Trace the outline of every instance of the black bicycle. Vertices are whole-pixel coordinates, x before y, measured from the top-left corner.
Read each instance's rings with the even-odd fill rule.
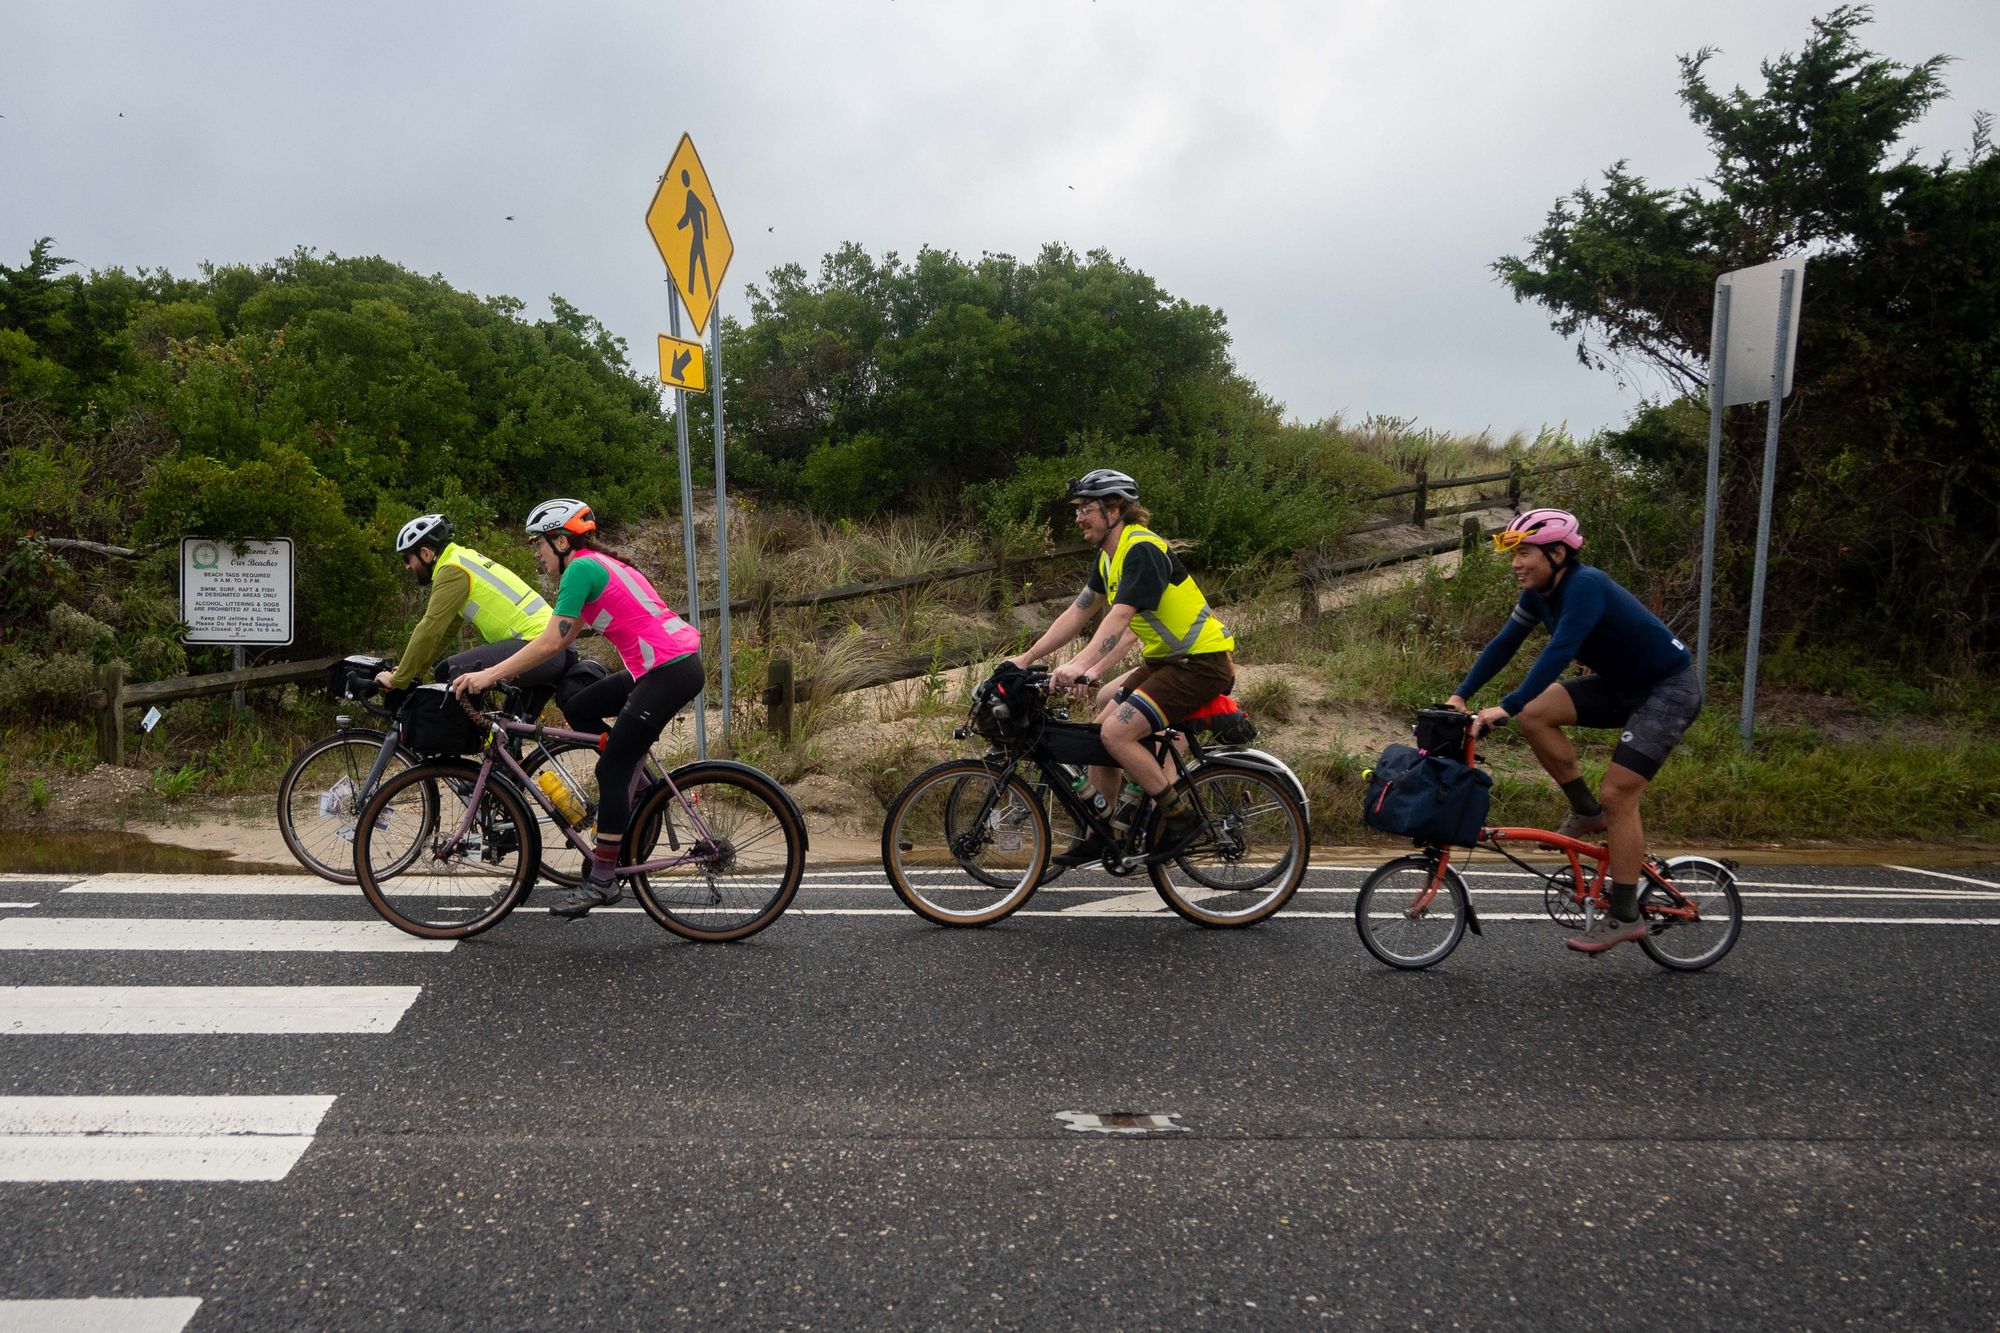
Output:
[[[1108,849],[1101,867],[1120,879],[1144,872],[1167,905],[1185,919],[1210,927],[1242,927],[1263,920],[1282,908],[1303,881],[1310,857],[1309,817],[1287,770],[1242,755],[1209,753],[1193,738],[1171,729],[1149,737],[1148,746],[1190,801],[1202,824],[1193,842],[1177,850],[1164,847],[1154,803],[1145,797],[1107,809],[1073,783],[1073,772],[1088,765],[1115,765],[1094,725],[1063,722],[1048,716],[1048,672],[1032,671],[989,680],[976,689],[970,719],[954,733],[961,739],[976,735],[990,743],[985,756],[943,762],[916,776],[890,803],[882,835],[883,867],[900,898],[917,914],[941,926],[984,926],[1003,919],[1028,902],[1057,850],[1047,801],[1069,834],[1095,835]]]

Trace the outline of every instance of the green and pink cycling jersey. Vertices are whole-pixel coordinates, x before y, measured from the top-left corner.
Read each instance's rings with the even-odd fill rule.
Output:
[[[600,551],[578,551],[563,570],[553,615],[560,619],[574,619],[602,634],[616,649],[627,671],[635,680],[658,665],[675,661],[700,650],[700,633],[670,609],[641,572]]]

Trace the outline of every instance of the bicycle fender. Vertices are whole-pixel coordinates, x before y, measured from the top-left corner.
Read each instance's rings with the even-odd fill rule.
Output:
[[[789,811],[798,822],[801,832],[801,851],[808,851],[810,846],[810,831],[801,811],[788,789],[780,782],[769,774],[748,764],[726,759],[695,760],[670,772],[676,780],[686,771],[705,767],[726,769],[749,775],[765,781],[775,788]]]
[[[1249,767],[1265,770],[1282,779],[1298,800],[1309,819],[1311,811],[1311,802],[1303,785],[1292,770],[1281,760],[1265,751],[1254,749],[1242,749],[1210,752],[1215,760],[1237,762]]]
[[[1483,931],[1476,911],[1468,895],[1463,899],[1466,910],[1468,928],[1475,936],[1483,936]]]

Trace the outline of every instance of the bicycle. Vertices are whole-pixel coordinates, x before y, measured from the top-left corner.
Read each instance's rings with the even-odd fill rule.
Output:
[[[961,739],[977,734],[992,747],[982,758],[946,761],[919,774],[889,803],[882,834],[883,867],[901,900],[924,919],[943,926],[987,926],[1019,910],[1042,882],[1053,841],[1047,800],[1052,799],[1063,817],[1109,846],[1102,868],[1121,879],[1144,871],[1166,904],[1182,918],[1210,927],[1243,927],[1265,919],[1288,902],[1306,873],[1310,843],[1308,808],[1290,787],[1290,772],[1238,756],[1208,755],[1194,741],[1183,758],[1178,730],[1157,733],[1146,742],[1190,800],[1203,825],[1194,843],[1178,851],[1162,851],[1150,799],[1101,812],[1060,775],[1078,766],[1113,763],[1092,726],[1047,718],[1048,672],[1030,670],[1006,682],[988,681],[976,690],[970,718],[953,733]],[[1017,771],[1030,763],[1039,783]]]
[[[567,815],[530,775],[508,740],[533,736],[597,748],[601,738],[591,733],[544,727],[506,711],[482,712],[465,703],[466,732],[457,747],[482,759],[436,758],[386,779],[361,809],[355,834],[354,869],[366,900],[392,925],[426,939],[463,939],[490,929],[509,914],[527,893],[543,850],[531,800],[579,854],[591,854],[592,811]],[[803,818],[784,787],[758,769],[732,761],[707,759],[666,772],[638,793],[618,878],[629,879],[643,910],[668,931],[701,943],[745,939],[770,925],[789,906],[802,880],[808,841]],[[654,858],[662,838],[672,854]],[[519,692],[504,688],[503,697],[518,701]]]
[[[1364,881],[1355,900],[1355,921],[1362,943],[1377,960],[1402,970],[1424,969],[1446,959],[1467,933],[1482,934],[1463,876],[1453,865],[1450,846],[1430,845],[1377,867]],[[1684,856],[1661,861],[1649,854],[1643,862],[1639,909],[1650,930],[1637,943],[1654,962],[1673,971],[1696,971],[1714,965],[1736,945],[1743,921],[1733,862],[1700,856]],[[1543,881],[1543,908],[1557,926],[1585,930],[1609,905],[1608,847],[1536,828],[1481,826],[1473,846],[1487,848]],[[1461,725],[1466,734],[1464,760],[1468,766],[1478,761],[1469,715],[1446,709],[1423,709],[1418,717],[1437,725]],[[1524,844],[1561,853],[1564,862],[1552,871],[1542,870],[1513,854],[1508,845]]]
[[[390,665],[382,659],[352,656],[329,667],[328,694],[338,702],[355,703],[387,724],[383,727],[357,726],[347,714],[336,716],[337,730],[302,750],[280,781],[276,797],[278,830],[289,851],[309,872],[335,883],[356,884],[353,862],[354,827],[361,808],[387,775],[422,764],[424,757],[408,746],[396,711],[408,692],[397,690],[375,704],[375,674]],[[538,736],[522,758],[531,780],[546,768],[594,811],[594,778],[570,774],[561,757],[574,751],[596,749],[594,743],[560,742]],[[588,863],[568,872],[554,860],[564,840],[543,816],[543,845],[553,851],[539,869],[540,878],[565,886],[579,883]],[[523,711],[538,714],[554,689],[541,686],[523,702]],[[649,755],[644,768],[648,779],[658,780],[662,772]]]

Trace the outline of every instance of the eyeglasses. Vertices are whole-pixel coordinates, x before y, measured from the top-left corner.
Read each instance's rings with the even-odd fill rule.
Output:
[[[1529,534],[1525,532],[1510,529],[1491,535],[1495,551],[1503,554],[1511,552],[1520,546]]]

